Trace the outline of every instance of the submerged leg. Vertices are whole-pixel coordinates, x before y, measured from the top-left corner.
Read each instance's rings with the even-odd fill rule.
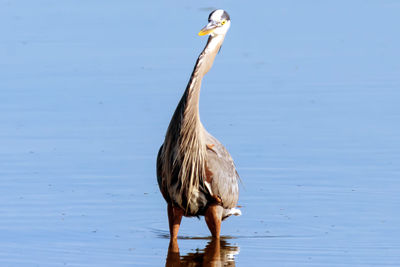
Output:
[[[223,209],[220,205],[210,205],[207,209],[205,213],[205,220],[209,229],[211,233],[214,238],[219,238],[220,236],[221,223],[222,219]]]

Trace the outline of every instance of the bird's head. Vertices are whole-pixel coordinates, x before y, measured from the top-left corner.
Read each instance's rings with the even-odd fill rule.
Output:
[[[207,35],[209,34],[213,36],[218,35],[225,35],[227,32],[229,28],[231,23],[229,14],[225,11],[221,9],[217,9],[210,13],[208,20],[210,22],[197,34],[201,36]]]

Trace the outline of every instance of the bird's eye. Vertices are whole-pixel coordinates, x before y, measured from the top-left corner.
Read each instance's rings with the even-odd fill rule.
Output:
[[[226,20],[223,20],[221,23],[221,25],[224,25],[226,22]]]

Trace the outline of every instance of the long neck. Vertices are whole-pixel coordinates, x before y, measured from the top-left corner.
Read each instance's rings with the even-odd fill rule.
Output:
[[[199,111],[199,104],[200,92],[202,80],[204,76],[210,69],[214,61],[215,57],[219,50],[222,44],[224,39],[224,35],[219,35],[215,36],[210,36],[208,40],[207,44],[198,59],[195,66],[186,89],[179,103],[177,108],[180,112],[179,118],[181,123],[182,129],[193,128],[197,126],[201,126]]]

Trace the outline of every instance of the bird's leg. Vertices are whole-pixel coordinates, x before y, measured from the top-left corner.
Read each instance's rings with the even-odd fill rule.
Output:
[[[218,205],[210,205],[207,209],[205,213],[205,220],[210,231],[213,237],[219,239],[220,235],[221,224],[222,218],[223,209],[222,206]]]
[[[172,204],[168,204],[168,215],[170,234],[170,240],[177,240],[178,233],[181,221],[183,215],[183,211],[182,209],[177,207],[173,207]]]
[[[170,256],[175,257],[177,254],[178,256],[178,260],[179,258],[179,248],[178,244],[177,239],[171,239],[169,245],[168,251],[168,255],[172,255]]]

